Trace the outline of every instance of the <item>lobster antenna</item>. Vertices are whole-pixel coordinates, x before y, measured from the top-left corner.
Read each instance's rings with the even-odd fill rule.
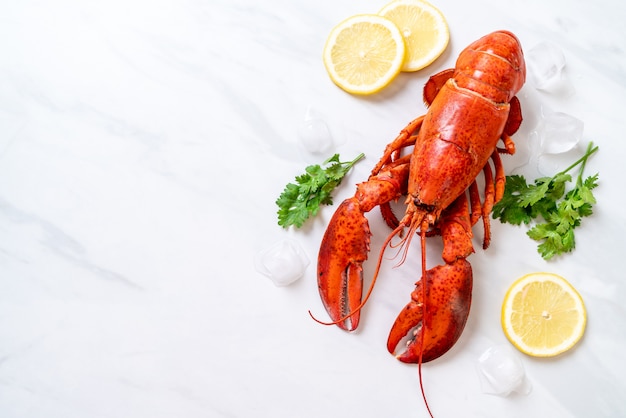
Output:
[[[403,235],[397,244],[389,242],[389,248],[393,249],[397,249],[396,253],[389,259],[396,259],[400,254],[401,256],[400,261],[397,262],[394,267],[398,267],[403,264],[406,259],[406,250],[410,245],[411,238],[414,233],[414,230],[411,226],[409,229],[409,233]]]
[[[411,224],[405,238],[401,243],[402,247],[402,256],[396,267],[402,264],[406,261],[409,248],[413,238],[416,234],[419,225],[423,223],[421,226],[421,231],[424,231],[423,234],[425,236],[424,226],[428,227],[428,224],[425,220],[424,214],[420,213],[417,217],[412,217]],[[422,241],[422,249],[423,247],[423,243]]]
[[[401,259],[394,267],[397,267],[401,265],[406,261],[408,253],[413,237],[417,234],[418,228],[424,229],[424,225],[428,230],[428,222],[423,222],[425,219],[425,214],[422,210],[408,213],[399,224],[402,226],[406,226],[407,222],[404,220],[408,217],[410,217],[410,223],[408,233],[405,234],[397,244],[392,244],[389,239],[385,242],[385,246],[389,243],[389,248],[398,248],[397,253],[391,258],[395,259],[398,255],[402,254]],[[396,231],[394,230],[390,237],[391,238],[396,235]]]
[[[426,309],[423,307],[422,325],[420,335],[420,349],[418,361],[418,375],[421,393],[427,410],[431,418],[434,418],[429,406],[425,393],[422,376],[422,364],[425,333],[427,326],[426,320],[428,316],[426,313]],[[426,219],[422,219],[422,224],[420,229],[422,276],[423,283],[421,287],[422,291],[422,299],[426,304],[426,294],[427,296],[426,288],[427,284],[426,275],[426,231],[428,227],[428,222]]]

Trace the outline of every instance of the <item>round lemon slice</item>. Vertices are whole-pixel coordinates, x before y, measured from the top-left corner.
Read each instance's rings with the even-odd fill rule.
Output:
[[[351,93],[365,95],[377,92],[389,84],[400,71],[405,56],[405,47],[403,38],[398,28],[390,20],[378,15],[363,14],[351,17],[338,24],[331,32],[324,47],[323,60],[330,77],[334,83],[346,91]]]
[[[550,273],[533,273],[524,276],[513,283],[506,294],[503,303],[501,321],[504,333],[514,346],[524,353],[538,357],[548,357],[555,356],[571,348],[580,340],[584,333],[586,324],[586,310],[580,295],[563,277]]]
[[[401,70],[407,72],[420,70],[435,61],[445,50],[449,42],[449,31],[447,23],[442,13],[432,5],[422,0],[394,0],[382,8],[379,14],[394,22],[404,37],[406,48],[406,56]]]

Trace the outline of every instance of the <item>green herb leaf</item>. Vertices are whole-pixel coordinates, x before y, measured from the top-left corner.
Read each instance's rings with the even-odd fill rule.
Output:
[[[548,260],[557,255],[572,251],[575,247],[574,229],[580,225],[582,218],[592,214],[592,206],[597,202],[592,191],[598,184],[598,173],[583,180],[583,173],[585,165],[589,157],[599,149],[591,142],[583,156],[566,169],[558,173],[553,177],[542,177],[534,180],[533,184],[527,184],[525,178],[519,175],[508,176],[503,197],[493,208],[492,217],[504,223],[509,223],[514,225],[527,224],[541,217],[544,222],[538,222],[526,233],[530,238],[539,242],[538,251],[544,259]],[[580,169],[574,188],[565,193],[566,184],[573,179],[568,172],[580,164]]]
[[[365,156],[361,153],[353,160],[349,162],[340,162],[339,154],[335,154],[323,163],[324,167],[317,165],[311,165],[305,168],[305,173],[295,177],[296,183],[289,183],[276,201],[278,208],[278,224],[285,228],[293,225],[299,229],[310,216],[315,216],[322,205],[332,205],[331,193],[341,182],[353,165]]]

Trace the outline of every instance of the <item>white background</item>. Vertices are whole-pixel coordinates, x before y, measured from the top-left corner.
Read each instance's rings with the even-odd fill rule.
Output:
[[[329,81],[320,57],[330,28],[355,13],[376,13],[386,2],[208,0],[8,1],[0,1],[0,416],[9,418],[210,417],[423,417],[426,413],[419,389],[416,367],[399,363],[385,349],[388,330],[419,277],[419,246],[415,240],[411,259],[395,270],[387,261],[357,332],[350,334],[312,322],[306,310],[324,318],[314,273],[319,241],[334,208],[329,207],[299,232],[277,227],[274,201],[287,183],[308,164],[328,157],[302,154],[297,144],[297,131],[309,107],[324,115],[344,159],[366,154],[337,191],[336,202],[354,193],[353,184],[365,179],[384,147],[411,120],[424,112],[420,90],[430,74],[452,66],[462,47],[493,30],[508,29],[517,34],[527,51],[542,41],[553,41],[566,55],[566,91],[540,92],[529,81],[520,94],[525,122],[514,138],[521,155],[504,161],[509,172],[533,149],[533,134],[543,112],[563,111],[585,121],[583,140],[569,157],[576,158],[590,140],[601,148],[588,164],[588,174],[600,172],[596,211],[576,232],[576,252],[545,263],[523,229],[494,222],[492,247],[480,251],[481,228],[475,228],[477,253],[471,256],[475,280],[472,311],[462,338],[444,357],[423,367],[426,394],[436,417],[613,417],[626,416],[624,274],[624,128],[626,5],[617,1],[436,1],[449,22],[451,41],[447,51],[427,70],[401,75],[383,93],[365,98],[348,95]],[[476,370],[476,359],[489,347],[508,343],[500,328],[499,310],[505,291],[516,278],[532,271],[551,271],[567,277],[583,296],[589,313],[586,335],[577,347],[556,359],[536,359],[519,354],[533,389],[528,396],[499,397],[483,393]],[[279,289],[253,268],[255,253],[286,237],[298,241],[312,261],[300,282]],[[373,261],[387,230],[374,212],[371,217]],[[428,264],[440,264],[441,245],[436,237],[428,241]]]

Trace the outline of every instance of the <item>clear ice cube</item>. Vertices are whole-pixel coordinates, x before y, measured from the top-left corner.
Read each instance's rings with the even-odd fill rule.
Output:
[[[557,154],[566,152],[574,148],[580,141],[582,137],[584,126],[583,121],[565,113],[559,112],[555,112],[542,117],[537,129],[540,140],[541,152],[547,154]]]
[[[310,262],[302,247],[295,240],[285,239],[278,242],[260,251],[255,258],[255,267],[257,271],[271,279],[276,286],[286,286],[301,278]]]
[[[531,392],[531,386],[526,377],[523,365],[517,353],[508,345],[499,345],[491,347],[484,352],[477,361],[477,368],[481,384],[482,391],[485,393],[500,396],[507,396],[514,392],[525,395]]]
[[[543,41],[538,44],[529,50],[526,55],[526,61],[532,78],[537,89],[546,90],[550,89],[561,80],[562,75],[562,71],[565,66],[565,57],[561,49],[552,43]]]
[[[334,141],[327,123],[319,113],[315,112],[312,108],[308,108],[303,122],[298,127],[298,139],[300,144],[305,151],[314,154],[320,154],[327,153],[332,147]]]

